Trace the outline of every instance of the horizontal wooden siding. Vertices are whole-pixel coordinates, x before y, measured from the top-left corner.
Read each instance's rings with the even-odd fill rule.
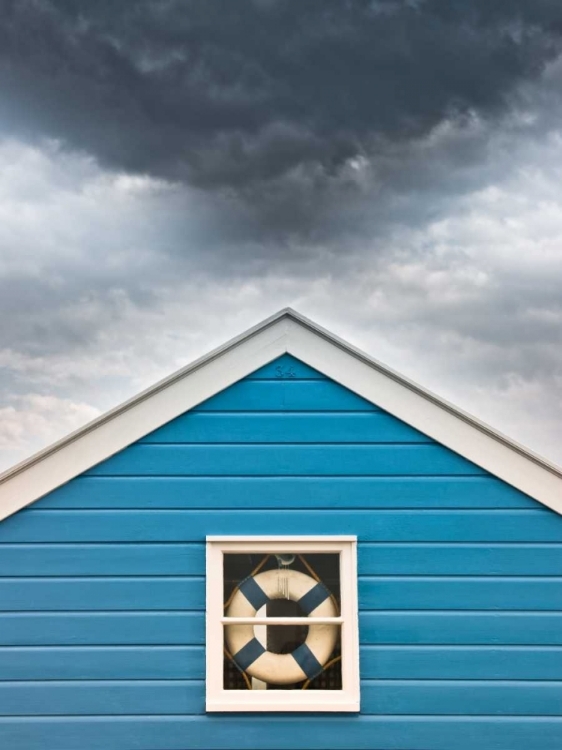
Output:
[[[493,750],[558,750],[562,745],[562,518],[294,359],[284,356],[0,524],[0,746],[16,750],[127,750],[178,750],[184,748],[369,748],[373,750]],[[358,534],[362,706],[361,717],[204,716],[204,536],[226,534]]]

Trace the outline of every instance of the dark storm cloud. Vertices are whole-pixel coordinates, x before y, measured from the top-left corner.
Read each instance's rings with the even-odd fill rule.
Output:
[[[284,213],[285,189],[303,199],[334,183],[350,159],[380,153],[388,143],[400,143],[423,136],[446,118],[460,121],[475,112],[485,116],[502,113],[515,86],[539,73],[560,49],[562,5],[552,0],[445,2],[344,2],[337,0],[234,2],[230,0],[141,2],[0,0],[0,116],[3,126],[29,138],[50,136],[95,155],[105,166],[182,181],[208,189],[233,188],[239,197],[256,197],[266,184],[272,213]],[[288,213],[295,210],[295,202],[289,199]]]

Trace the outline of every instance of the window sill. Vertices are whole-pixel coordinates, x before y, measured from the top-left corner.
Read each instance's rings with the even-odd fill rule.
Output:
[[[303,696],[300,691],[282,691],[269,690],[264,692],[258,691],[230,691],[232,697],[207,702],[206,712],[344,712],[360,712],[359,701],[339,695],[334,695],[334,699],[328,700],[324,691],[313,691],[323,693],[319,695]],[[291,695],[296,692],[298,695]]]

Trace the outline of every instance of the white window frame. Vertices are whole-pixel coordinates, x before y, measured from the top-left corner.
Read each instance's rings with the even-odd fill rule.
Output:
[[[358,614],[357,585],[357,536],[208,536],[206,562],[206,711],[211,712],[247,711],[290,712],[358,712],[360,708]],[[340,553],[341,616],[334,619],[341,620],[342,690],[224,690],[224,670],[223,651],[225,618],[223,597],[224,553],[276,553],[280,552],[308,554],[317,553]]]

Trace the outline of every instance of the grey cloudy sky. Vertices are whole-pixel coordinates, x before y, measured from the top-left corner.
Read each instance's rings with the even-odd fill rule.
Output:
[[[0,0],[0,469],[12,464],[288,304],[548,458],[562,463],[562,6],[559,0],[372,0],[307,0],[306,4],[283,0],[165,0],[125,2],[65,0]]]

